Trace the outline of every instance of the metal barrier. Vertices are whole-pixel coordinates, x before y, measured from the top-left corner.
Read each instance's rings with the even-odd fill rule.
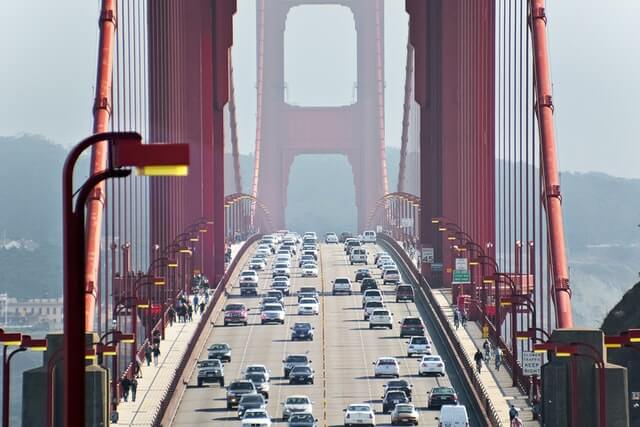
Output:
[[[464,374],[467,384],[472,386],[470,391],[487,424],[491,426],[502,426],[503,424],[493,403],[489,398],[488,394],[475,369],[475,365],[462,347],[444,312],[438,309],[438,305],[430,286],[406,253],[394,239],[382,233],[378,233],[378,242],[395,256],[401,260],[405,270],[411,277],[414,283],[418,284],[420,293],[426,300],[424,305],[438,323],[437,328],[443,339],[453,351],[453,355],[460,372]]]

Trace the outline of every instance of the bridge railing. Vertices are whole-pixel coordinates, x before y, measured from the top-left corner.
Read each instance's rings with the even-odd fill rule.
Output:
[[[411,259],[395,240],[383,233],[379,233],[377,238],[384,246],[402,260],[405,270],[419,286],[422,293],[426,298],[425,308],[431,313],[437,323],[437,329],[443,339],[453,351],[453,358],[466,379],[466,383],[472,387],[470,394],[475,398],[477,405],[490,426],[499,426],[503,425],[497,411],[475,369],[475,364],[463,349],[445,314],[437,308],[438,304],[429,284],[420,273]]]

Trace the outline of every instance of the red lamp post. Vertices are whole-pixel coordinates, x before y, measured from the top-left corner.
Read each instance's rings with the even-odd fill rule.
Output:
[[[11,359],[17,354],[25,351],[29,349],[33,351],[45,351],[47,347],[47,339],[33,339],[28,335],[23,335],[19,333],[5,333],[0,329],[0,341],[3,345],[3,399],[2,403],[3,411],[2,423],[3,427],[9,427],[10,413],[10,369]],[[18,346],[18,348],[7,354],[9,346]]]
[[[85,409],[83,404],[85,397],[85,362],[83,357],[85,345],[85,332],[92,329],[93,316],[86,316],[86,308],[94,308],[85,304],[85,289],[84,277],[86,266],[85,241],[85,205],[94,187],[109,178],[124,178],[131,174],[129,167],[136,167],[142,175],[153,176],[183,176],[188,173],[189,153],[187,144],[142,144],[142,137],[136,132],[106,132],[92,135],[81,142],[71,150],[65,162],[62,175],[63,199],[63,261],[64,283],[64,356],[65,373],[64,390],[64,425],[70,427],[85,427]],[[93,175],[75,193],[73,183],[74,167],[81,154],[87,149],[101,143],[106,144],[108,156],[107,169]]]

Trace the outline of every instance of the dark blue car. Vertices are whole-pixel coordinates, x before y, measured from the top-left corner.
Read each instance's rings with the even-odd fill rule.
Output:
[[[314,329],[310,323],[295,323],[293,327],[291,328],[292,332],[291,339],[292,341],[299,340],[313,340],[314,336]]]
[[[317,421],[312,414],[306,413],[297,413],[291,415],[288,420],[288,427],[317,427]]]

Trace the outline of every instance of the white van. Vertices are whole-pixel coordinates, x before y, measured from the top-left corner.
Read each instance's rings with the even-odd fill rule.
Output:
[[[350,264],[353,265],[357,263],[362,263],[366,265],[368,261],[367,258],[367,251],[364,249],[359,248],[355,248],[351,250],[350,257]]]
[[[468,416],[465,405],[442,405],[440,412],[439,417],[437,418],[439,422],[438,427],[469,427],[469,421]]]
[[[376,232],[371,230],[365,230],[363,234],[363,243],[376,243]]]

